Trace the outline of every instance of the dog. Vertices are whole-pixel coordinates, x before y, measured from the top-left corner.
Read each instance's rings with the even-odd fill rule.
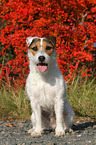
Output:
[[[28,96],[30,100],[32,111],[31,119],[33,127],[27,132],[32,134],[30,135],[33,136],[41,136],[44,129],[44,127],[51,127],[55,129],[55,134],[56,136],[60,136],[64,135],[66,130],[68,130],[72,126],[74,118],[74,112],[68,102],[66,94],[66,85],[63,77],[57,65],[56,58],[56,52],[55,48],[56,42],[56,38],[54,37],[55,36],[39,38],[41,37],[31,37],[31,36],[26,38],[26,41],[29,48],[28,51],[29,63],[29,67],[30,71],[28,77],[26,81],[26,89]]]

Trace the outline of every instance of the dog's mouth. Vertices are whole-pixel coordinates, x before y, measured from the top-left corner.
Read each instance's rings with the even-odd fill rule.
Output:
[[[37,67],[40,72],[42,72],[46,71],[46,70],[48,66],[48,64],[46,63],[39,63],[38,62]]]

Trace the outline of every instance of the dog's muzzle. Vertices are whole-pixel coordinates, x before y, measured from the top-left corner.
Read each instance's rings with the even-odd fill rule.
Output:
[[[39,56],[39,58],[38,58],[40,62],[44,62],[45,58],[45,56]]]
[[[48,66],[48,64],[44,62],[45,60],[45,56],[40,56],[38,57],[39,63],[37,65],[38,70],[41,72],[47,71],[46,70]]]

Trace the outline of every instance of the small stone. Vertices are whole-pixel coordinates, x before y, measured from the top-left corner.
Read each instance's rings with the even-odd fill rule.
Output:
[[[76,132],[71,132],[72,135],[76,134],[74,133]]]
[[[4,135],[5,133],[5,131],[3,131],[2,130],[1,135]]]
[[[14,135],[16,132],[13,132]]]
[[[76,125],[77,124],[81,121],[76,121]]]
[[[70,128],[69,131],[69,133],[73,132],[73,129]]]
[[[77,137],[81,137],[81,134],[80,134],[78,135],[77,136]]]
[[[91,141],[87,141],[90,143],[91,143]]]
[[[18,127],[23,127],[23,123],[19,122],[21,123],[18,123]]]
[[[96,128],[96,125],[94,125],[93,128]]]
[[[24,145],[25,145],[25,143],[21,144]]]

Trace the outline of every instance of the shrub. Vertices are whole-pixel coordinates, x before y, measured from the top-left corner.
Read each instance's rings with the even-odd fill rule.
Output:
[[[1,91],[0,89],[0,119],[19,119],[21,118],[25,119],[29,119],[31,114],[30,102],[28,98],[27,99],[27,95],[24,94],[26,94],[24,90],[25,89],[19,88],[17,89],[16,87],[16,89],[9,86],[6,86],[6,88],[3,84]]]
[[[68,85],[68,91],[67,89],[68,95],[68,96],[70,103],[71,103],[76,115],[83,116],[87,116],[92,118],[96,118],[96,85],[95,81],[96,83],[96,78],[95,78],[90,81],[89,81],[87,77],[86,78],[82,80],[80,76],[79,75],[76,79],[75,77],[73,83]]]
[[[1,54],[0,62],[1,76],[0,80],[15,84],[18,84],[22,86],[25,82],[26,75],[28,74],[28,59],[26,54],[28,49],[25,41],[26,37],[31,36],[38,36],[42,37],[48,35],[53,35],[57,37],[57,46],[56,44],[57,52],[57,57],[58,65],[61,70],[62,74],[64,75],[65,79],[69,80],[73,78],[74,75],[79,73],[85,70],[82,76],[91,75],[92,69],[95,65],[94,60],[94,43],[96,40],[96,2],[93,0],[72,0],[74,1],[68,0],[52,0],[54,1],[49,0],[45,0],[41,1],[37,0],[4,0],[1,6],[1,17],[2,23],[0,40],[2,45],[0,54]]]

